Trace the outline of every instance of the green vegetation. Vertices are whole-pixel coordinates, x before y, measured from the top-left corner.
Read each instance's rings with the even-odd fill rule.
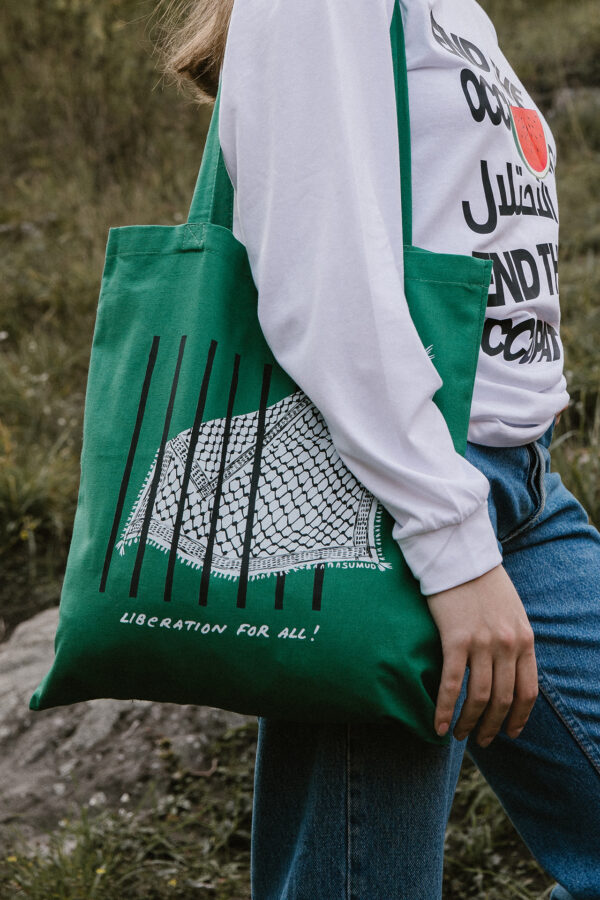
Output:
[[[192,772],[182,767],[166,738],[157,747],[168,782],[166,792],[158,794],[152,789],[135,809],[122,808],[93,816],[86,810],[74,812],[74,817],[64,821],[42,850],[34,853],[18,843],[0,862],[0,896],[5,900],[132,900],[188,900],[194,898],[216,900],[250,900],[248,880],[252,791],[252,772],[257,726],[251,725],[226,733],[207,753],[212,765],[204,772]]]
[[[2,291],[0,317],[0,615],[8,633],[15,624],[58,600],[76,500],[85,380],[108,227],[140,223],[174,224],[185,221],[210,112],[162,86],[153,61],[148,21],[153,0],[5,0],[0,7],[0,83],[5,103],[0,111]],[[508,58],[547,113],[559,146],[558,170],[561,214],[561,295],[571,403],[556,432],[554,460],[565,481],[600,523],[600,355],[596,347],[600,326],[600,228],[598,178],[600,158],[600,12],[596,0],[572,0],[567,9],[561,0],[485,0]],[[172,802],[159,797],[127,818],[114,811],[95,819],[77,815],[51,837],[47,850],[32,858],[10,851],[0,866],[2,897],[79,898],[246,897],[252,735],[248,731],[228,738],[216,753],[221,762],[212,776],[173,778]],[[447,897],[539,898],[548,883],[523,850],[488,788],[469,767],[463,775],[448,836]]]
[[[0,222],[3,274],[0,307],[0,562],[4,575],[0,596],[0,614],[8,629],[58,599],[76,502],[85,382],[108,227],[140,223],[174,224],[185,221],[211,109],[199,108],[171,90],[161,91],[148,33],[152,1],[34,0],[25,4],[10,0],[0,8],[0,82],[5,100],[0,116],[1,189]]]

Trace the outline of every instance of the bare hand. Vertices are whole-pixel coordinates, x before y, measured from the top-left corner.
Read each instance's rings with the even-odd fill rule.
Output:
[[[435,729],[440,736],[447,732],[462,685],[466,666],[470,669],[466,698],[453,732],[458,740],[465,739],[482,716],[477,737],[478,744],[483,747],[490,745],[508,715],[505,730],[509,737],[516,738],[525,725],[538,694],[538,685],[533,633],[521,601],[508,575],[501,565],[479,577],[453,588],[427,597],[429,608],[440,633],[443,652],[443,667],[434,720]]]

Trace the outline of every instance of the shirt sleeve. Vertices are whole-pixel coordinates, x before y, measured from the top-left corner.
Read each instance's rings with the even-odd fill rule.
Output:
[[[477,577],[502,562],[487,510],[488,480],[455,451],[446,423],[432,399],[442,382],[418,336],[408,310],[403,287],[403,253],[398,141],[390,32],[392,0],[234,0],[221,77],[219,132],[225,163],[235,189],[234,233],[246,247],[258,294],[258,319],[275,358],[321,411],[342,461],[395,518],[393,534],[424,594],[435,593]]]

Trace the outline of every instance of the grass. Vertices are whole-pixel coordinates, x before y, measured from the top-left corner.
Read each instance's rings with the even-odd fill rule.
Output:
[[[48,839],[42,849],[32,849],[15,838],[12,846],[0,862],[0,896],[6,900],[119,900],[139,897],[145,900],[186,900],[194,897],[218,900],[249,900],[248,880],[252,791],[252,770],[256,736],[256,726],[250,725],[226,733],[207,753],[212,765],[204,772],[192,772],[181,767],[166,737],[156,746],[167,782],[166,792],[152,787],[135,809],[126,805],[94,815],[88,810],[75,810]]]
[[[0,627],[7,634],[20,621],[58,600],[76,501],[85,381],[108,227],[140,223],[175,224],[185,220],[210,114],[159,83],[152,55],[148,19],[153,0],[5,0],[0,6],[0,86],[6,101],[0,112],[2,292],[0,306]],[[561,0],[483,0],[497,28],[505,52],[550,119],[559,147],[558,179],[561,215],[561,298],[567,374],[572,401],[555,434],[554,464],[598,524],[600,520],[600,356],[596,350],[600,323],[600,193],[597,188],[600,157],[600,12],[596,0],[573,0],[566,9]],[[43,852],[14,846],[0,863],[0,896],[38,900],[187,897],[246,898],[253,733],[251,729],[228,736],[214,749],[219,765],[209,776],[180,771],[167,744],[162,749],[165,767],[173,766],[168,796],[151,796],[135,811],[109,811],[98,817],[77,809],[49,839]],[[528,856],[491,793],[476,772],[467,765],[460,782],[447,844],[447,898],[541,898],[548,882]]]
[[[10,0],[0,8],[0,84],[7,102],[0,112],[0,152],[2,156],[0,226],[3,277],[0,310],[0,559],[4,577],[0,592],[0,616],[6,636],[18,622],[57,601],[68,548],[78,488],[84,391],[108,227],[139,222],[174,224],[185,221],[211,110],[197,108],[172,90],[160,90],[148,34],[149,0],[98,3],[93,0],[34,0],[26,5]]]

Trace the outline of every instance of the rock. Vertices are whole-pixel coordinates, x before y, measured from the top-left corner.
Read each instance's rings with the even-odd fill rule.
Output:
[[[108,738],[115,729],[123,711],[123,701],[105,700],[90,702],[74,732],[61,748],[61,753],[76,757],[84,752],[88,751]]]
[[[0,646],[0,838],[16,825],[28,838],[35,839],[46,829],[55,827],[60,820],[68,817],[74,805],[96,808],[115,807],[124,802],[133,803],[143,795],[149,780],[167,777],[159,755],[158,742],[166,736],[180,765],[200,770],[210,767],[212,761],[203,756],[207,745],[227,729],[248,722],[249,718],[212,708],[134,701],[98,700],[33,713],[28,708],[29,698],[47,671],[52,658],[58,611],[54,608],[45,611],[18,626],[8,641]]]

